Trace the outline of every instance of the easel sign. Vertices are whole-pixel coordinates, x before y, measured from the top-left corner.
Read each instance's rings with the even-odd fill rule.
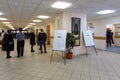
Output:
[[[54,34],[53,47],[52,49],[55,50],[61,51],[65,51],[66,49],[66,37],[67,31],[65,30],[55,30]]]
[[[85,46],[94,46],[95,45],[94,42],[92,34],[93,33],[89,30],[85,31],[83,33],[85,44]]]
[[[61,51],[62,52],[62,56],[64,60],[64,64],[66,65],[66,57],[65,59],[66,53],[65,55],[66,47],[66,40],[67,30],[55,30],[54,35],[53,45],[51,59],[50,57],[50,61],[51,63],[54,51]]]
[[[87,47],[94,47],[95,49],[96,54],[97,54],[94,41],[92,34],[92,31],[88,30],[86,31],[84,31],[83,34],[85,44],[86,48],[86,56],[87,54]]]

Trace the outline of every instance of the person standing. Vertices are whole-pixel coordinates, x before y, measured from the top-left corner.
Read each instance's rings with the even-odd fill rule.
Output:
[[[111,41],[113,45],[114,43],[113,37],[115,36],[113,36],[114,34],[111,29]]]
[[[3,29],[1,35],[0,45],[2,45],[5,32]]]
[[[38,39],[38,44],[40,47],[41,53],[43,53],[42,46],[44,46],[44,53],[47,53],[46,48],[46,42],[47,36],[43,29],[40,29],[41,32],[39,32]]]
[[[6,51],[6,56],[7,60],[9,58],[11,58],[10,54],[11,53],[9,52],[14,50],[14,42],[13,37],[11,33],[11,30],[8,30],[6,34],[5,33],[3,38],[2,42],[3,40],[2,45],[3,46],[2,49],[4,51]]]
[[[106,32],[106,40],[107,46],[111,46],[111,36],[112,34],[109,28],[108,28]]]
[[[3,29],[1,35],[2,39],[3,39],[5,32]]]
[[[22,28],[19,28],[19,32],[16,34],[17,44],[17,57],[21,57],[19,56],[23,57],[24,53],[24,48],[25,40],[24,42],[25,36],[23,32],[22,33]]]
[[[31,32],[29,35],[31,48],[31,52],[35,52],[35,49],[34,51],[33,47],[35,44],[35,36],[34,32]]]

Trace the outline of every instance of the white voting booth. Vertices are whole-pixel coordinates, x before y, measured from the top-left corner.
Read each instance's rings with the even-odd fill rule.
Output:
[[[64,64],[66,64],[65,52],[66,50],[66,39],[67,31],[65,30],[55,30],[54,35],[53,45],[51,59],[50,57],[50,61],[51,63],[54,51],[61,51],[62,52],[62,56],[64,60]]]
[[[94,47],[96,53],[97,55],[97,52],[95,46],[94,40],[92,34],[93,33],[89,30],[83,32],[84,41],[86,48],[86,56],[87,54],[87,48],[90,47]]]

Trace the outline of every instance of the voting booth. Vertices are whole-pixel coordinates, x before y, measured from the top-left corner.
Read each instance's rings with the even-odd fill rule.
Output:
[[[55,30],[54,34],[54,38],[53,43],[52,52],[50,60],[51,63],[53,57],[54,51],[58,51],[62,52],[62,56],[64,60],[64,64],[66,64],[66,56],[65,58],[66,54],[65,52],[66,50],[66,40],[67,30]]]
[[[84,41],[86,49],[86,56],[87,54],[87,48],[90,47],[94,47],[96,53],[97,55],[97,52],[95,46],[94,39],[93,38],[92,31],[88,30],[86,31],[84,31],[83,34]]]

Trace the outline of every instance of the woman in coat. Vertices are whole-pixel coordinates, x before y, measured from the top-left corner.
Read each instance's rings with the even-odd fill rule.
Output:
[[[11,32],[11,30],[8,30],[6,34],[4,36],[2,43],[3,47],[2,48],[3,51],[6,51],[6,58],[11,58],[10,54],[11,53],[9,52],[14,50],[14,42]]]
[[[31,51],[31,52],[35,52],[33,48],[33,47],[35,44],[35,36],[34,32],[31,32],[29,36],[30,38]]]

